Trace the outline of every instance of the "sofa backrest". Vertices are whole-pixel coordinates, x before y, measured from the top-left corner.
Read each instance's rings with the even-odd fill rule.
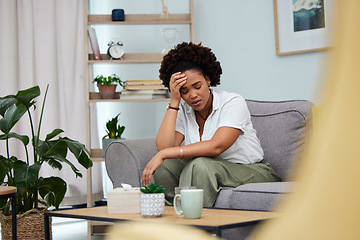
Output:
[[[302,153],[306,150],[306,145],[310,132],[312,124],[312,114],[311,116],[312,103],[308,101],[304,100],[274,101],[266,101],[246,100],[251,116],[252,121],[258,137],[260,139],[261,145],[264,151],[264,160],[270,163],[276,173],[284,180],[291,174],[293,170],[294,160],[298,159]]]

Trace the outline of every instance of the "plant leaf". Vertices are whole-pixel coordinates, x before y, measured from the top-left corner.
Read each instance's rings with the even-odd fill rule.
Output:
[[[61,170],[62,168],[62,164],[60,162],[53,158],[48,157],[46,161],[53,169],[56,169]]]
[[[67,138],[68,137],[64,137],[63,140],[64,141],[65,141],[68,147],[71,151],[71,153],[72,151],[74,155],[76,153],[73,151],[73,147],[74,147],[89,154],[90,154],[86,147],[85,146],[85,145],[75,140]]]
[[[10,200],[8,203],[8,199],[2,198],[0,198],[0,207],[2,214],[6,215],[4,216],[8,216],[11,214],[9,213],[10,207]]]
[[[29,108],[36,103],[32,100],[40,95],[40,88],[37,86],[28,89],[19,91],[16,95],[9,95],[0,98],[0,113],[3,117],[10,107],[11,107],[15,104],[19,106],[16,107],[23,105],[27,108]]]
[[[0,130],[5,133],[9,133],[12,128],[26,112],[27,110],[27,108],[23,105],[12,105],[4,114],[2,119],[0,119]]]
[[[5,158],[4,156],[0,156],[0,176],[1,174],[0,181],[1,179],[0,184],[2,185],[5,183],[10,186],[14,186],[15,184],[12,175],[10,175],[13,168],[13,163],[19,160],[14,156],[9,157],[11,158]],[[5,176],[8,174],[7,182],[3,182],[5,181]],[[4,177],[1,176],[4,174]]]
[[[8,96],[0,98],[0,115],[3,117],[6,111],[13,105],[18,101],[15,99],[15,95],[8,95]]]
[[[56,129],[54,130],[49,134],[47,134],[45,141],[47,141],[55,137],[61,133],[65,132],[61,129]]]
[[[82,151],[79,157],[78,156],[78,160],[81,165],[87,169],[93,166],[93,163],[91,159],[90,159],[88,154],[83,151]]]
[[[39,193],[42,198],[51,206],[54,206],[57,210],[65,195],[67,189],[67,185],[65,181],[62,179],[58,177],[54,177],[44,178],[40,177],[39,182]]]
[[[39,140],[38,152],[39,158],[41,161],[43,158],[45,159],[50,156],[57,155],[59,155],[65,158],[67,154],[67,146],[65,142],[60,139],[56,140],[48,141],[43,141]]]
[[[0,135],[0,140],[4,140],[12,138],[14,138],[18,139],[23,142],[24,146],[26,146],[29,142],[29,137],[25,135],[20,135],[14,132],[11,132],[7,134]]]
[[[166,190],[165,189],[162,185],[158,186],[157,184],[151,182],[150,184],[143,186],[145,187],[140,188],[140,191],[143,193],[162,193]]]
[[[77,159],[80,156],[82,148],[83,149],[85,149],[85,146],[82,144],[76,141],[70,139],[66,137],[62,139],[66,144],[66,145],[68,148],[73,154]]]
[[[93,164],[89,156],[89,152],[86,148],[84,144],[82,144],[79,142],[66,137],[62,139],[66,142],[67,146],[81,165],[87,169],[93,166]]]
[[[5,179],[5,177],[10,170],[11,170],[8,159],[1,155],[0,156],[0,184],[2,184]]]
[[[57,161],[63,162],[69,165],[73,171],[75,173],[76,177],[82,177],[82,175],[76,167],[68,160],[64,157],[60,155],[48,155],[50,156],[45,156],[47,157],[42,159],[47,162],[52,161],[48,164],[52,163],[52,164],[54,163],[54,159],[59,160]]]
[[[36,103],[35,102],[33,99],[34,99],[39,96],[40,96],[40,90],[39,86],[35,86],[28,89],[18,91],[17,95],[15,97],[16,100],[27,107],[28,108],[29,108]]]
[[[92,167],[92,162],[89,157],[89,153],[85,146],[77,141],[64,137],[66,138],[60,138],[57,140],[41,142],[39,145],[39,156],[42,161],[47,161],[51,167],[59,168],[61,164],[53,160],[56,160],[68,164],[71,168],[77,177],[82,177],[82,175],[79,171],[67,158],[67,152],[68,148],[73,154],[80,164],[86,168]]]
[[[125,126],[120,126],[122,127],[119,126],[117,134],[118,138],[121,138],[121,136],[123,133],[125,129]]]
[[[25,192],[28,196],[29,195],[33,194],[37,189],[37,184],[39,169],[40,171],[41,166],[40,162],[36,162],[32,165],[28,165],[24,162],[20,160],[19,160],[15,162],[13,166],[14,170],[14,176],[15,184],[17,187],[18,194],[23,195]]]

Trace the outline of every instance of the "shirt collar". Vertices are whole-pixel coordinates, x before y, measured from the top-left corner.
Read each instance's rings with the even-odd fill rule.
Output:
[[[220,96],[218,92],[213,90],[211,90],[213,94],[213,111],[218,110],[220,106]]]

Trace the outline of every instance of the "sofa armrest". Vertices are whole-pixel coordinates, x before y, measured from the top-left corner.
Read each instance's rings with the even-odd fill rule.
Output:
[[[157,152],[155,138],[150,138],[148,139],[124,140],[120,140],[112,142],[107,148],[105,154],[105,163],[107,172],[109,177],[113,184],[113,188],[121,187],[121,183],[129,184],[135,187],[141,187],[141,178],[142,172],[146,165],[152,158]]]

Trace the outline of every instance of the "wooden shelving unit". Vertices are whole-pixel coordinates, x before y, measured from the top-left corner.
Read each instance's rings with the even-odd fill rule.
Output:
[[[125,21],[111,21],[111,15],[88,15],[88,25],[105,24],[128,25],[143,25],[166,24],[192,24],[192,18],[191,14],[171,14],[168,19],[161,19],[160,14],[125,14]]]
[[[102,154],[102,149],[91,149],[90,152],[92,161],[95,162],[102,162],[104,160]]]
[[[170,101],[170,98],[149,99],[120,99],[120,92],[116,92],[115,95],[114,99],[102,99],[100,98],[100,94],[97,92],[90,92],[89,95],[89,103],[102,102],[157,102]]]
[[[84,28],[85,40],[86,38],[85,45],[86,54],[84,57],[87,64],[87,72],[90,70],[89,66],[95,64],[136,64],[159,63],[161,62],[163,55],[160,53],[125,53],[121,60],[110,60],[107,54],[101,54],[101,60],[95,60],[93,54],[88,54],[88,26],[95,25],[117,25],[120,27],[123,25],[147,25],[170,24],[185,24],[190,26],[190,41],[195,42],[194,13],[193,6],[193,0],[188,0],[189,6],[189,12],[182,14],[170,14],[168,19],[162,19],[160,14],[125,14],[125,21],[111,21],[111,14],[99,15],[89,15],[88,10],[88,0],[84,0],[86,24]],[[90,111],[89,104],[105,102],[158,102],[171,101],[167,98],[161,99],[143,99],[125,100],[119,99],[120,92],[116,93],[115,99],[101,99],[98,92],[90,92],[89,87],[89,73],[85,78],[85,85],[87,94],[87,127],[88,131],[87,136],[87,145],[90,150],[91,158],[94,162],[100,162],[104,161],[102,154],[102,149],[90,149],[91,144]],[[92,194],[91,168],[87,170],[87,206],[91,207],[93,203]],[[91,239],[92,227],[98,225],[98,223],[95,224],[89,223],[88,239]],[[102,36],[98,36],[99,39]]]
[[[162,54],[160,53],[125,53],[122,59],[118,60],[110,60],[110,59],[107,54],[101,54],[101,60],[95,60],[93,54],[89,54],[88,58],[88,62],[89,64],[108,63],[115,63],[119,64],[124,63],[160,63],[162,59]]]

